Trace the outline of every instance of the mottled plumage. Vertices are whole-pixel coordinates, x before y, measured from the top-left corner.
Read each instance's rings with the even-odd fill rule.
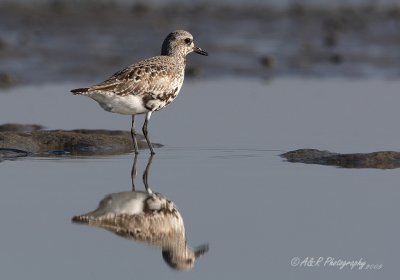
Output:
[[[135,153],[139,152],[138,151],[134,126],[134,115],[146,113],[146,118],[142,129],[152,154],[154,151],[148,137],[147,129],[147,125],[152,113],[161,109],[171,103],[178,96],[184,80],[184,74],[186,63],[186,55],[191,52],[195,52],[204,55],[208,55],[208,53],[193,45],[193,36],[187,31],[179,30],[169,34],[164,41],[162,46],[161,55],[141,61],[126,68],[116,73],[108,79],[103,82],[87,88],[82,88],[70,90],[75,94],[88,96],[98,102],[103,109],[110,112],[123,114],[132,115],[132,126],[131,130]]]
[[[193,267],[196,258],[208,251],[208,245],[202,245],[195,249],[191,248],[187,245],[183,220],[175,204],[159,193],[137,191],[108,194],[100,203],[97,209],[86,214],[73,217],[73,221],[103,228],[123,237],[143,242],[161,248],[163,258],[172,268],[180,270],[187,270]]]

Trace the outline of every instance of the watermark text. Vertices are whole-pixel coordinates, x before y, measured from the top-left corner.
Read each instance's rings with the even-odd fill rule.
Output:
[[[323,257],[293,257],[290,262],[291,267],[319,268],[336,268],[340,270],[348,269],[353,270],[379,270],[383,268],[383,264],[375,264],[369,263],[362,258],[352,260],[348,260],[340,258],[328,257]]]

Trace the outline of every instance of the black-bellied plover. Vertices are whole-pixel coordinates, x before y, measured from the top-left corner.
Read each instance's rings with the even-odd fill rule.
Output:
[[[143,242],[161,249],[164,261],[171,267],[178,270],[188,270],[193,267],[197,258],[208,251],[208,245],[206,244],[193,248],[189,247],[186,240],[183,220],[175,204],[159,193],[151,193],[140,191],[113,193],[106,196],[99,204],[97,209],[86,214],[75,216],[72,219],[73,222],[86,224],[106,229],[120,236],[130,239]]]
[[[136,175],[136,167],[138,155],[135,154],[131,173],[132,181],[132,192],[123,192],[108,194],[99,204],[97,209],[85,214],[72,217],[73,222],[95,226],[106,229],[122,237],[139,241],[161,248],[164,261],[171,267],[178,270],[188,270],[193,267],[197,258],[208,251],[208,244],[204,244],[194,248],[189,247],[187,244],[183,219],[178,209],[174,203],[161,194],[153,192],[148,185],[148,178],[152,161],[153,155],[149,157],[147,165],[143,173],[143,182],[146,191],[136,191],[134,182]]]
[[[149,139],[147,126],[152,113],[161,109],[173,101],[177,96],[182,86],[184,79],[184,73],[186,62],[186,55],[193,52],[203,55],[208,55],[207,52],[195,46],[193,42],[193,37],[189,32],[182,30],[178,30],[169,34],[162,44],[161,55],[144,60],[130,66],[116,73],[108,79],[103,82],[90,87],[71,90],[71,92],[77,95],[85,95],[97,101],[102,108],[107,111],[121,114],[132,115],[132,121],[131,132],[135,153],[138,153],[138,149],[134,124],[136,114],[146,114],[142,130],[152,154],[154,154],[154,150]]]

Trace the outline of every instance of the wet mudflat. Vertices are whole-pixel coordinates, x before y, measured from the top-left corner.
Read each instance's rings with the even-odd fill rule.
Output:
[[[61,82],[77,80],[99,82],[98,78],[108,76],[136,61],[159,54],[162,41],[167,33],[184,27],[194,34],[197,44],[210,52],[210,59],[190,57],[188,76],[213,77],[239,76],[268,78],[285,76],[310,77],[399,77],[399,50],[400,9],[395,1],[339,1],[318,3],[317,1],[234,1],[212,2],[199,0],[186,3],[155,1],[88,1],[76,3],[69,1],[18,1],[0,1],[0,87],[48,82]]]
[[[18,151],[27,153],[31,156],[41,156],[62,154],[83,155],[91,156],[98,155],[112,155],[128,153],[133,150],[131,134],[130,131],[100,130],[76,129],[78,130],[46,130],[42,129],[33,131],[18,131],[18,129],[22,129],[31,125],[15,124],[0,125],[0,129],[3,127],[11,126],[10,130],[0,131],[0,158],[2,154],[15,152],[18,157]],[[138,148],[148,148],[147,144],[143,137],[139,135]],[[4,158],[12,158],[11,154],[4,156]],[[163,145],[155,143],[154,146],[159,147]]]
[[[335,153],[328,151],[321,151],[317,149],[301,149],[281,154],[281,156],[290,162],[294,162],[310,164],[317,164],[335,166],[346,168],[370,168],[387,169],[400,168],[400,152],[392,151],[383,151],[368,153],[353,153],[345,154]]]
[[[293,2],[228,1],[221,3],[198,0],[181,6],[161,1],[134,2],[126,1],[34,1],[0,1],[0,219],[2,231],[0,242],[0,276],[5,279],[155,279],[159,278],[212,279],[244,279],[250,276],[262,279],[394,279],[398,276],[397,261],[399,227],[396,221],[400,209],[398,154],[400,150],[399,111],[399,11],[395,1],[337,1],[330,5],[318,5],[318,1]],[[183,28],[193,32],[199,46],[210,52],[208,59],[188,58],[187,78],[180,96],[167,108],[153,115],[149,127],[152,141],[163,144],[151,161],[147,150],[142,150],[135,162],[129,144],[130,117],[107,113],[90,99],[71,95],[70,89],[97,82],[133,62],[159,53],[162,40],[167,32]],[[100,205],[101,220],[92,219],[92,226],[72,223],[73,217],[94,210],[105,196],[116,198]],[[342,261],[359,262],[354,268],[340,266]],[[139,211],[146,198],[148,217]],[[161,223],[146,227],[157,214]],[[5,124],[29,124],[17,128]],[[131,176],[136,173],[134,193]]]
[[[397,128],[399,96],[397,81],[380,80],[326,80],[278,79],[271,81],[226,79],[190,81],[184,85],[182,94],[169,108],[154,114],[149,125],[152,139],[165,146],[157,148],[148,177],[149,187],[172,201],[178,208],[185,224],[187,243],[192,246],[209,243],[209,251],[198,259],[190,272],[178,273],[165,264],[160,250],[145,243],[127,239],[100,228],[72,224],[72,217],[95,209],[102,198],[108,194],[131,191],[132,154],[87,157],[68,155],[45,157],[28,157],[0,163],[1,192],[0,201],[0,220],[3,224],[0,251],[1,274],[8,279],[35,278],[91,278],[102,279],[136,277],[151,279],[158,277],[201,279],[214,277],[240,279],[250,275],[314,280],[316,274],[325,279],[385,279],[393,278],[397,273],[398,238],[400,231],[396,218],[399,211],[398,177],[400,169],[346,168],[286,162],[279,154],[303,148],[325,150],[346,154],[400,150],[398,142],[400,132]],[[4,123],[27,123],[40,124],[51,130],[93,129],[130,130],[130,117],[106,113],[91,100],[70,95],[68,90],[74,86],[66,84],[18,87],[1,93],[0,118]],[[329,257],[351,261],[362,259],[368,264],[382,264],[384,268],[371,271],[330,266],[310,268],[290,265],[294,257]],[[149,158],[148,150],[142,150],[137,162],[136,190],[144,190],[141,177]]]

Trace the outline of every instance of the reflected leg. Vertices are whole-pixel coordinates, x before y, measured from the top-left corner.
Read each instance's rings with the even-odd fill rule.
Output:
[[[150,194],[154,193],[153,192],[148,185],[148,176],[150,169],[150,168],[154,154],[151,154],[148,160],[148,162],[145,170],[143,174],[143,181],[146,191]]]
[[[132,167],[131,172],[132,191],[135,191],[135,186],[134,181],[137,174],[137,170],[136,168],[138,155],[139,154],[135,153]]]
[[[151,153],[152,155],[155,154],[154,150],[148,136],[148,130],[147,128],[148,122],[150,119],[152,113],[151,111],[147,113],[146,116],[142,130],[148,145]]]
[[[138,154],[138,146],[136,138],[136,132],[134,127],[135,119],[135,115],[132,115],[131,133],[131,135],[134,147],[134,153],[137,154]]]

